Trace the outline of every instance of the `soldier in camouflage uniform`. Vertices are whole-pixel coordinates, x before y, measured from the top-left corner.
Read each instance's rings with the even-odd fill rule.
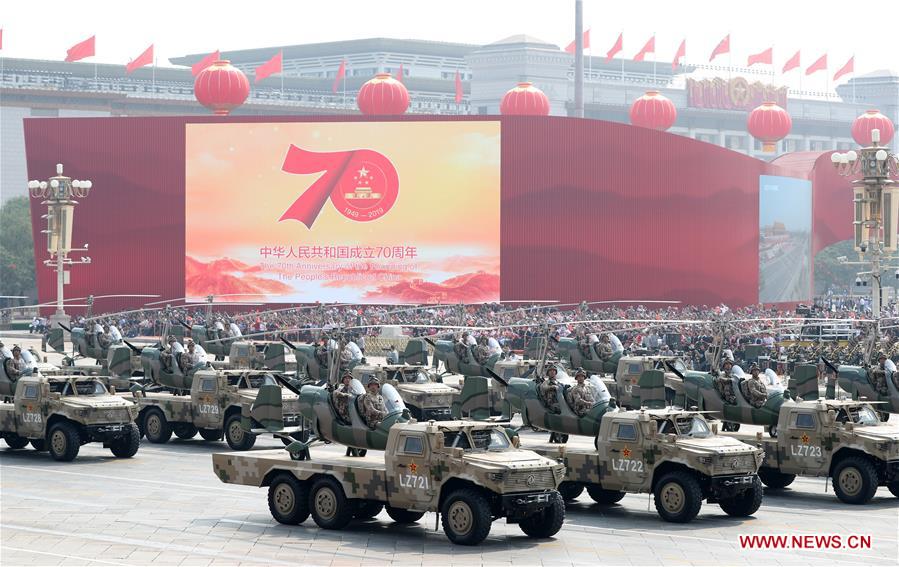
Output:
[[[872,369],[870,373],[871,375],[874,388],[882,395],[888,395],[889,391],[888,392],[887,382],[886,355],[881,352],[877,354],[878,365]]]
[[[20,349],[19,345],[15,345],[12,350],[12,357],[6,357],[3,361],[5,371],[8,378],[14,382],[22,376],[22,370],[18,361]],[[1,342],[0,346],[2,346]]]
[[[562,413],[559,406],[557,394],[559,386],[556,380],[557,370],[554,366],[550,366],[546,373],[546,378],[539,386],[539,391],[544,404],[548,409],[554,413]]]
[[[727,358],[723,363],[723,369],[715,379],[715,387],[720,396],[729,404],[734,405],[737,403],[736,396],[733,387],[733,377],[732,372],[733,362]]]
[[[453,347],[455,353],[460,362],[467,364],[470,362],[469,354],[470,350],[467,343],[468,333],[464,331],[460,339],[456,341]]]
[[[361,396],[362,416],[371,429],[376,429],[387,414],[387,410],[383,398],[380,394],[380,380],[373,375],[367,385],[367,392]]]
[[[603,333],[599,341],[593,345],[596,353],[600,360],[604,362],[610,360],[613,355],[613,351],[608,334]]]
[[[349,403],[351,396],[349,389],[351,381],[353,377],[351,373],[345,372],[342,377],[341,383],[332,393],[332,401],[339,418],[345,422],[350,424]]]
[[[583,368],[578,368],[575,377],[577,383],[570,388],[566,394],[566,400],[574,413],[581,417],[585,415],[595,404],[595,399],[592,391],[585,383],[587,375]]]
[[[757,364],[753,363],[750,368],[751,377],[742,383],[746,385],[744,392],[751,405],[757,408],[761,407],[767,402],[767,390],[765,385],[762,381],[760,375],[760,368]]]

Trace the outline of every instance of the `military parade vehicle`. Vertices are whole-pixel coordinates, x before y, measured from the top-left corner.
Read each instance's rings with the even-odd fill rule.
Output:
[[[718,504],[729,516],[744,517],[754,514],[762,502],[763,490],[756,473],[762,459],[762,451],[739,441],[718,434],[715,424],[709,425],[702,413],[668,408],[605,412],[593,447],[561,444],[549,444],[527,447],[548,458],[563,460],[566,467],[566,477],[559,490],[566,500],[574,500],[585,488],[593,500],[604,505],[620,501],[626,493],[652,493],[658,514],[667,522],[688,523],[700,512],[702,500]]]
[[[501,426],[480,422],[454,421],[414,422],[396,393],[386,392],[389,413],[375,437],[365,440],[351,440],[355,446],[363,445],[384,450],[383,454],[310,458],[309,443],[294,441],[283,450],[256,451],[248,454],[226,453],[213,455],[214,472],[222,482],[268,488],[269,511],[277,522],[292,525],[303,523],[310,515],[322,529],[343,529],[355,519],[373,518],[383,510],[398,524],[416,523],[426,512],[438,512],[445,533],[452,543],[475,546],[488,536],[493,520],[505,517],[509,523],[515,523],[531,538],[547,538],[560,531],[564,518],[564,503],[556,490],[565,469],[555,461],[515,447]],[[262,406],[255,420],[274,434],[283,428],[276,415],[282,389],[265,386],[254,406]],[[326,439],[337,440],[323,423],[318,423],[315,431]],[[306,390],[323,388],[304,385],[301,396],[306,404],[312,401]],[[318,398],[316,407],[330,406],[327,399]]]
[[[764,460],[759,471],[760,480],[771,489],[788,487],[797,476],[805,476],[831,478],[835,494],[841,501],[852,504],[864,504],[872,499],[879,486],[886,486],[894,496],[899,497],[899,426],[881,422],[872,406],[862,401],[840,400],[829,400],[821,398],[816,401],[786,401],[780,408],[776,439],[770,439],[744,434],[729,434],[735,438],[754,445],[764,451]]]
[[[215,329],[198,324],[189,325],[185,322],[179,321],[190,332],[190,336],[193,341],[204,349],[206,353],[213,356],[216,361],[213,366],[221,368],[236,368],[267,369],[283,373],[297,371],[296,357],[286,344],[280,341],[271,341],[249,340],[243,337],[222,337]],[[227,365],[218,361],[224,361],[227,355],[228,359]]]
[[[136,424],[137,408],[134,404],[111,392],[97,378],[81,376],[61,377],[23,376],[12,382],[5,374],[0,382],[0,394],[11,401],[0,402],[0,435],[12,449],[21,449],[30,443],[38,451],[48,450],[53,458],[59,461],[71,461],[76,458],[82,445],[93,442],[102,442],[116,457],[125,458],[132,457],[138,451],[140,438]]]
[[[433,420],[444,421],[452,418],[451,411],[453,399],[458,396],[459,391],[449,385],[433,381],[426,364],[424,366],[403,364],[395,364],[379,365],[364,363],[353,367],[352,374],[364,384],[372,377],[378,378],[381,384],[390,384],[398,391],[414,419],[421,421]]]
[[[884,402],[877,405],[877,410],[884,413],[883,418],[888,418],[888,413],[899,413],[899,372],[887,372],[882,384],[878,385],[873,376],[874,367],[866,366],[838,365],[837,370],[837,380],[839,387],[855,400],[866,399],[870,401]]]
[[[278,385],[274,373],[262,370],[218,370],[206,366],[183,371],[174,359],[167,366],[163,361],[163,353],[151,346],[142,350],[145,376],[150,382],[150,386],[132,389],[134,398],[139,407],[138,423],[142,433],[152,443],[165,443],[174,435],[182,439],[191,439],[198,433],[207,441],[221,440],[222,436],[233,450],[248,450],[255,444],[256,436],[246,431],[241,425],[241,404],[253,401],[262,385]],[[284,419],[292,425],[299,425],[300,419],[297,397],[288,393],[284,400],[286,413]]]

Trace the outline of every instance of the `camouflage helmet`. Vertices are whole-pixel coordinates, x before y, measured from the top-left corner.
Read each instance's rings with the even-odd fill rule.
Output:
[[[886,359],[887,357],[885,353],[881,351],[877,353],[876,358],[878,360],[882,359]]]
[[[353,377],[352,373],[349,371],[345,371],[341,376],[341,381],[347,378],[348,378],[352,379]]]
[[[18,351],[19,352],[21,352],[21,347],[17,344],[15,344],[12,348],[12,352],[15,353]]]
[[[579,367],[576,371],[575,376],[575,378],[582,376],[585,378],[587,377],[587,373],[586,372],[583,368]]]
[[[729,358],[725,358],[722,362],[722,367],[729,364],[732,366],[734,365],[734,361]]]
[[[551,371],[555,376],[558,372],[558,369],[553,365],[550,365],[548,369],[546,370],[547,376]]]
[[[168,343],[175,342],[176,342],[176,338],[173,334],[168,335],[166,342]]]
[[[760,371],[760,368],[758,364],[756,363],[752,363],[749,369],[750,372],[755,371]]]
[[[380,386],[380,381],[378,377],[374,375],[371,375],[369,379],[366,385],[366,386],[370,386],[374,384]]]

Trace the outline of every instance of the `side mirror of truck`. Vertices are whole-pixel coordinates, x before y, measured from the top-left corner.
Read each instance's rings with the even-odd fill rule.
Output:
[[[649,429],[649,433],[651,437],[656,437],[658,433],[658,422],[655,420],[650,420],[648,425]]]
[[[116,394],[116,389],[114,385],[110,385],[109,388],[109,393],[113,395]]]
[[[831,424],[835,423],[836,417],[836,411],[832,409],[831,409],[827,411],[827,421],[828,425],[833,425]]]
[[[453,447],[451,451],[451,454],[453,458],[460,459],[464,456],[464,449],[460,447]]]
[[[713,435],[718,435],[719,431],[718,424],[719,423],[715,422],[711,424],[711,428]]]

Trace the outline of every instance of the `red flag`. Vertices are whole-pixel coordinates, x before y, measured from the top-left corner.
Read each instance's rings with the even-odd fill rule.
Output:
[[[674,71],[677,67],[682,57],[685,57],[685,38],[681,43],[678,49],[672,62],[672,68]]]
[[[455,77],[455,101],[457,104],[462,102],[463,96],[463,92],[461,76],[459,71],[457,69]]]
[[[822,70],[826,70],[827,66],[827,54],[823,54],[816,62],[814,62],[811,66],[807,68],[805,74],[810,75],[818,71]]]
[[[191,70],[193,77],[197,75],[203,70],[207,67],[211,65],[216,61],[220,59],[220,53],[218,49],[206,56],[197,63],[192,66]]]
[[[785,64],[782,70],[783,74],[784,73],[800,66],[800,51],[798,50],[793,57],[790,58]]]
[[[725,54],[730,52],[729,38],[730,38],[729,34],[722,39],[713,51],[710,57],[709,62],[719,55]]]
[[[773,48],[769,48],[757,54],[750,55],[748,58],[747,67],[750,67],[755,64],[773,64]]]
[[[403,64],[401,63],[398,70],[396,78],[398,81],[402,83],[404,74],[403,68]]]
[[[4,29],[0,28],[0,49],[2,49],[2,34],[3,30]]]
[[[634,61],[643,61],[647,53],[654,53],[655,45],[655,36],[652,36],[634,58]]]
[[[139,68],[152,63],[154,54],[154,46],[151,44],[143,53],[126,65],[126,73],[129,74]]]
[[[341,63],[334,80],[332,87],[332,93],[336,93],[338,91],[340,83],[344,78],[346,73],[346,60],[344,59]]]
[[[837,71],[833,78],[834,81],[838,80],[842,76],[846,74],[854,72],[854,54],[846,63],[844,66]]]
[[[278,53],[265,63],[255,68],[255,76],[254,83],[257,83],[266,78],[274,74],[281,73],[282,71],[282,51],[279,51]]]
[[[67,55],[65,59],[66,62],[74,62],[85,58],[95,56],[95,36],[91,36],[91,37],[75,45],[67,50]]]
[[[617,53],[621,51],[623,47],[623,32],[622,32],[613,46],[607,53],[606,58],[606,62],[611,61]]]
[[[590,29],[588,29],[582,34],[583,40],[583,49],[589,48],[590,44]],[[564,50],[568,53],[574,54],[576,50],[576,40],[573,40]]]

